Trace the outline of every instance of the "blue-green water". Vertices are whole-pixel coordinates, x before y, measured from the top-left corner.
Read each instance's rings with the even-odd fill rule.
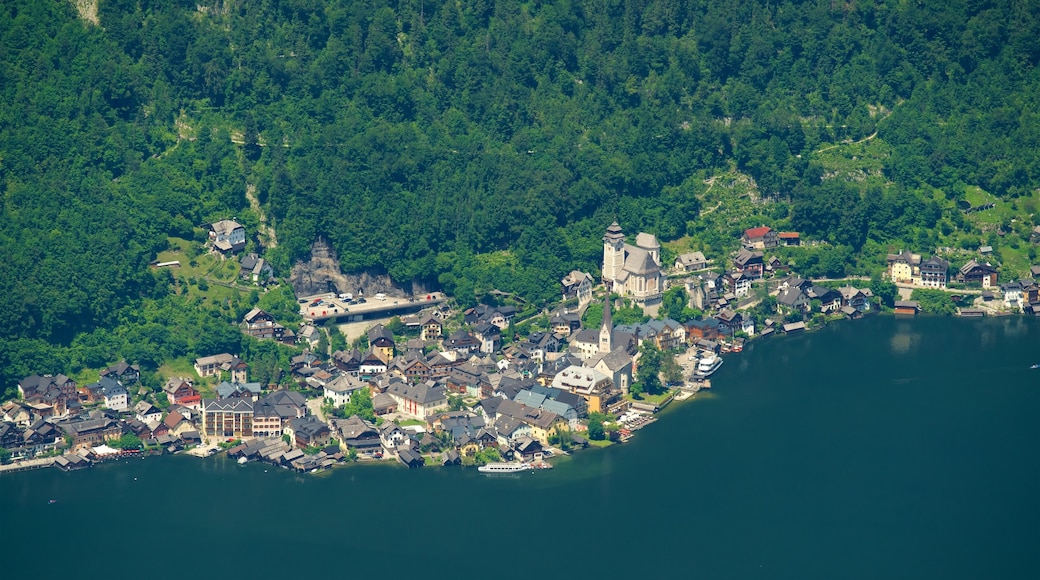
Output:
[[[709,397],[673,406],[629,444],[580,454],[550,472],[494,480],[463,469],[406,470],[395,466],[353,466],[322,477],[302,476],[258,464],[240,466],[224,459],[148,458],[67,474],[52,469],[0,477],[3,578],[32,573],[50,578],[77,569],[77,577],[294,577],[318,573],[340,578],[376,575],[433,578],[1040,578],[1040,371],[1026,368],[1040,359],[1040,321],[1018,318],[979,320],[877,318],[833,325],[817,333],[766,339],[727,359]]]

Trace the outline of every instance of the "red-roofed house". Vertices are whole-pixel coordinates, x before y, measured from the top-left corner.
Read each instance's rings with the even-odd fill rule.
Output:
[[[778,237],[780,243],[786,246],[796,246],[800,245],[800,234],[797,232],[779,232]]]
[[[746,247],[760,250],[764,249],[777,247],[778,243],[778,234],[767,226],[756,227],[745,230],[742,240],[742,244]]]

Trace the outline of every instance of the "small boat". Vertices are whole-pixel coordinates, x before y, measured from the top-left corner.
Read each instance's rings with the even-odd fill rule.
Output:
[[[248,462],[248,458],[244,456],[241,456],[237,461],[238,464],[245,464]]]
[[[1036,369],[1040,368],[1040,363],[1037,363],[1032,365],[1028,368],[1032,369]]]
[[[54,504],[58,502],[57,501],[56,499],[50,499],[48,503],[50,504]]]

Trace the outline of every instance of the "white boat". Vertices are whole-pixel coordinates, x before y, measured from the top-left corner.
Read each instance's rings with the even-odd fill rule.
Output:
[[[238,459],[238,464],[244,464],[248,462],[248,458],[244,456],[243,456]]]
[[[696,371],[696,375],[700,377],[707,377],[713,374],[724,362],[722,358],[713,354],[709,354],[709,355],[701,359],[698,364]]]
[[[506,473],[504,474],[521,472],[533,468],[533,466],[527,463],[519,462],[493,462],[478,467],[478,472],[489,473]]]

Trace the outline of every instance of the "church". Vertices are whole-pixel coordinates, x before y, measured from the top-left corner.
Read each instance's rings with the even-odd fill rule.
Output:
[[[654,235],[642,232],[638,233],[634,245],[625,243],[626,237],[618,223],[614,221],[607,230],[603,238],[604,252],[602,271],[602,281],[610,292],[631,298],[642,305],[659,302],[664,289],[664,278],[660,266],[660,253],[661,247]]]

